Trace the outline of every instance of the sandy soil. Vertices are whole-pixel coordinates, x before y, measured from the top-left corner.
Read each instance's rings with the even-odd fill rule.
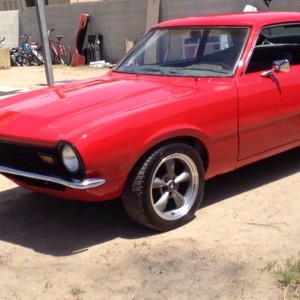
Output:
[[[23,190],[0,175],[0,299],[50,299],[213,299],[283,299],[283,289],[277,284],[273,275],[263,270],[269,261],[283,259],[300,252],[300,225],[299,221],[300,201],[300,148],[296,149],[208,181],[203,204],[192,222],[174,231],[159,234],[133,223],[126,215],[119,200],[103,203],[85,203],[61,200]],[[45,83],[43,68],[33,68],[0,70],[0,89],[5,85],[7,93],[16,93],[22,88],[38,88]],[[55,80],[58,81],[98,76],[101,70],[55,68]]]
[[[31,66],[29,67],[14,67],[6,69],[0,69],[0,87],[5,86],[18,88],[16,90],[20,89],[34,89],[41,88],[47,86],[47,83],[44,66]],[[107,69],[98,69],[87,67],[81,67],[77,68],[69,67],[58,65],[53,65],[53,74],[55,83],[78,80],[83,79],[89,78],[96,77],[107,72]]]

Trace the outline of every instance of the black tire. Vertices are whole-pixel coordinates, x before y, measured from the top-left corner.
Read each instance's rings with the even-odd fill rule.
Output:
[[[18,64],[16,60],[16,56],[12,54],[11,53],[10,58],[11,66],[17,66]]]
[[[61,59],[60,63],[64,64],[69,66],[71,62],[71,50],[69,46],[70,45],[65,44],[61,44],[60,47],[60,61]]]
[[[31,58],[31,64],[35,66],[39,66],[43,64],[43,63],[39,58],[34,55],[32,55]]]
[[[30,66],[31,64],[30,60],[26,57],[22,55],[18,55],[16,58],[16,62],[22,66]]]
[[[167,231],[178,227],[186,223],[192,219],[203,198],[204,184],[204,170],[202,161],[198,152],[192,147],[186,144],[178,142],[174,142],[155,149],[137,165],[128,179],[122,198],[123,205],[126,211],[133,220],[147,227],[160,231]]]

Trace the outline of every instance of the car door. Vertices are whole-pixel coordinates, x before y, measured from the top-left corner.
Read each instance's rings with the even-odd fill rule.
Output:
[[[259,72],[248,74],[240,78],[237,82],[239,97],[239,159],[247,158],[293,142],[300,139],[300,66],[292,66],[288,73],[276,73],[270,77],[262,77]]]
[[[268,41],[269,45],[262,45],[255,47],[261,52],[258,56],[254,49],[248,68],[248,72],[237,78],[237,83],[239,98],[239,160],[245,159],[287,145],[296,141],[300,140],[300,54],[300,34],[296,40],[287,39],[288,34],[280,32],[276,29],[276,37],[271,36],[269,39],[273,39],[276,43]],[[271,68],[273,60],[282,60],[286,59],[290,60],[291,64],[290,72],[274,72],[272,75],[264,77],[261,74],[263,68]],[[293,42],[289,44],[282,41],[286,41]],[[268,33],[273,31],[268,29]]]

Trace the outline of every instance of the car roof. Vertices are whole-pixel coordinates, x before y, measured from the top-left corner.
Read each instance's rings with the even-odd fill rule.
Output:
[[[184,18],[166,21],[158,24],[153,28],[172,27],[199,26],[241,26],[260,27],[268,25],[281,23],[300,22],[300,13],[294,12],[252,12],[248,13],[219,14],[208,15]]]

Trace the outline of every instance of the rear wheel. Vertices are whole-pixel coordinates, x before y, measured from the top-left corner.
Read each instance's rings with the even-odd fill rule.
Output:
[[[197,151],[189,145],[182,143],[173,143],[159,148],[151,153],[138,165],[129,178],[122,199],[125,209],[132,219],[145,226],[161,231],[165,231],[173,229],[191,220],[200,204],[203,197],[204,183],[204,171],[202,161]]]

